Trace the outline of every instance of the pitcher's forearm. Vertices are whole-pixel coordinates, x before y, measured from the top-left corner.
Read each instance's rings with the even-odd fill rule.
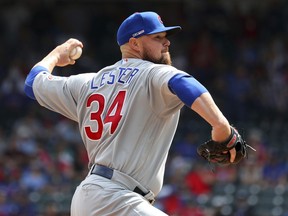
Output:
[[[230,125],[228,121],[216,105],[210,94],[206,92],[196,99],[190,108],[196,112],[203,118],[212,126],[212,130],[211,135],[213,140],[221,142],[227,139],[231,133]]]
[[[75,59],[74,61],[71,57],[70,59],[70,54],[73,49],[78,46],[82,48],[83,48],[83,43],[78,40],[72,38],[72,39],[67,40],[66,42],[60,45],[59,45],[54,49],[45,57],[39,62],[34,66],[41,66],[47,68],[51,74],[55,66],[63,67],[68,65],[72,65],[75,64]]]
[[[57,65],[58,59],[55,55],[51,54],[48,54],[48,55],[35,65],[34,67],[37,66],[41,66],[47,68],[47,69],[51,74],[53,70],[56,65]]]

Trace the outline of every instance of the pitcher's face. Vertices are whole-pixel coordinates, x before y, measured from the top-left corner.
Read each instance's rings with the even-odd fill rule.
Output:
[[[171,65],[172,63],[169,51],[170,42],[167,38],[166,36],[166,32],[162,32],[160,33],[159,33],[148,35],[143,36],[140,38],[142,46],[141,54],[143,60],[151,61],[151,62],[159,64],[164,64]]]

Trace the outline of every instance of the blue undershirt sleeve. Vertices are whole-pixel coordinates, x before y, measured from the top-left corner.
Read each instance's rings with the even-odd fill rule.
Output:
[[[33,88],[32,88],[35,77],[41,72],[45,72],[49,73],[47,69],[47,68],[40,66],[37,66],[33,67],[27,76],[25,81],[24,90],[25,94],[32,99],[36,100],[33,90]]]
[[[176,94],[183,103],[190,108],[193,103],[199,96],[208,91],[204,86],[193,77],[188,75],[182,74],[178,74],[174,76],[169,80],[168,85],[172,93]]]

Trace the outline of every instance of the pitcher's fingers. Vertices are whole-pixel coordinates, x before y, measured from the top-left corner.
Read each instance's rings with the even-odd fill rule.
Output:
[[[230,152],[230,162],[233,163],[236,157],[236,151],[234,147],[233,149],[232,149],[228,152]]]

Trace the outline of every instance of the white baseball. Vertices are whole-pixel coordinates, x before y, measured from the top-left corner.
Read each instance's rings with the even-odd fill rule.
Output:
[[[74,60],[79,59],[82,54],[82,48],[79,46],[75,47],[75,48],[71,50],[70,54],[70,58]]]

